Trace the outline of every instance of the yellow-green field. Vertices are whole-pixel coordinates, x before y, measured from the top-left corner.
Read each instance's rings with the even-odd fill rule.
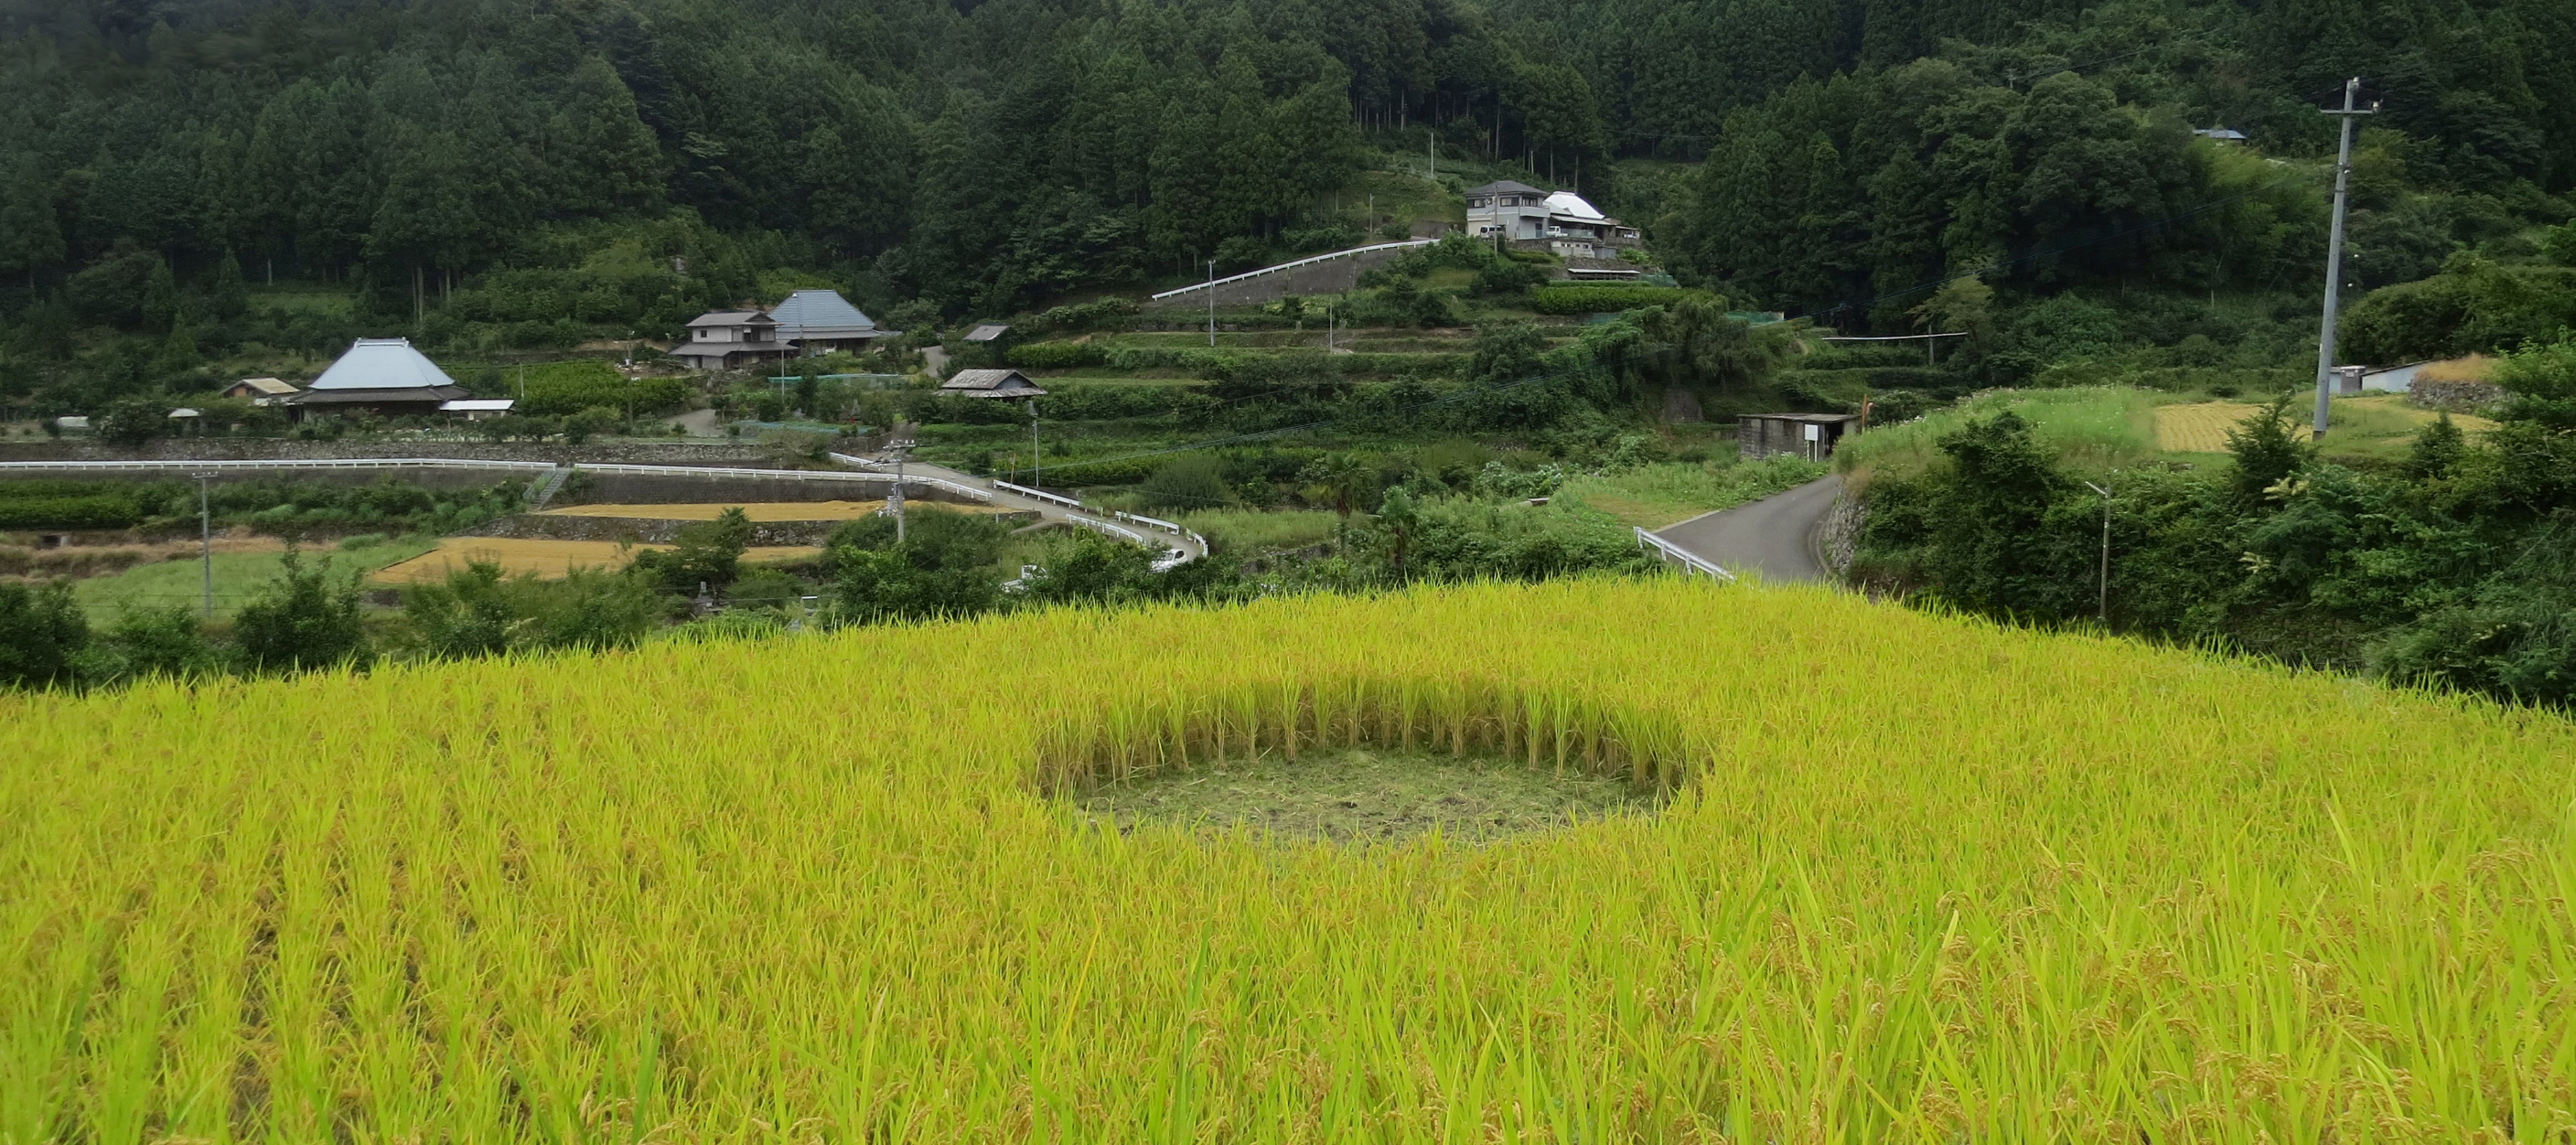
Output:
[[[391,667],[377,674],[0,700],[0,1141],[2148,1141],[2562,1140],[2576,1120],[2576,737],[2563,719],[2100,639],[2006,631],[1817,590],[1726,588],[1668,578],[1287,599],[1220,611],[1061,612],[740,644],[659,643],[628,654]],[[1355,743],[1500,755],[1540,769],[1626,768],[1680,790],[1662,809],[1473,845],[1432,836],[1369,847],[1142,824],[1125,834],[1045,793],[1107,772]]]

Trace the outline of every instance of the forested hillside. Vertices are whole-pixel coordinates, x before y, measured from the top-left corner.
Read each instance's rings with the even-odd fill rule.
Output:
[[[2558,0],[2005,3],[2000,0],[1292,0],[1262,4],[892,0],[836,5],[649,0],[577,3],[8,0],[0,35],[0,309],[10,313],[7,392],[143,388],[243,339],[320,352],[360,324],[508,346],[621,327],[661,335],[702,307],[765,294],[764,283],[828,281],[911,322],[1032,308],[1068,293],[1141,284],[1404,227],[1353,180],[1408,155],[1512,163],[1640,221],[1673,273],[1752,307],[1819,315],[1843,327],[1905,327],[1934,282],[1980,269],[2011,305],[2076,287],[2195,296],[2314,288],[2331,123],[2313,110],[2353,73],[2384,106],[2367,133],[2354,259],[2365,286],[2424,278],[2458,248],[2562,220],[2576,167],[2576,11]],[[356,288],[356,311],[249,306],[245,291],[276,282]],[[2082,321],[2052,321],[2002,373],[2036,369]],[[2197,143],[2191,127],[2241,128],[2250,150]]]

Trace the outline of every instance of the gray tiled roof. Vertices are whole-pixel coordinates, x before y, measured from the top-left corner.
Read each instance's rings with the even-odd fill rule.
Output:
[[[311,384],[310,390],[384,390],[456,385],[454,380],[411,346],[406,338],[360,339]]]
[[[984,396],[996,396],[1003,393],[1015,395],[1039,391],[1020,371],[1005,369],[964,369],[954,374],[939,387],[944,391],[978,393]]]
[[[768,313],[778,323],[780,337],[852,337],[875,331],[875,322],[835,291],[828,289],[797,290]]]
[[[1464,193],[1471,196],[1480,196],[1500,194],[1530,194],[1545,195],[1539,189],[1514,181],[1505,180],[1486,184],[1469,190]]]

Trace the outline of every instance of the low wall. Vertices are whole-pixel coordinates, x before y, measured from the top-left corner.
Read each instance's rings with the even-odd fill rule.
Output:
[[[1259,305],[1277,301],[1285,295],[1316,295],[1344,293],[1355,288],[1358,276],[1366,270],[1381,266],[1407,251],[1403,249],[1375,250],[1215,287],[1217,306]],[[1207,290],[1202,289],[1158,302],[1148,301],[1145,309],[1157,311],[1204,309],[1208,306]]]
[[[138,448],[117,447],[89,438],[0,441],[0,461],[243,460],[327,460],[390,457],[425,457],[558,463],[567,460],[640,464],[764,466],[774,464],[756,442],[732,439],[606,440],[571,448],[559,443],[424,441],[309,441],[294,438],[162,438]]]
[[[512,538],[669,543],[675,542],[681,529],[694,522],[685,520],[522,514],[503,518],[469,531],[466,535]],[[819,545],[844,522],[839,520],[755,522],[751,546],[788,546]],[[1025,511],[998,515],[1006,521],[1037,521],[1038,513]]]

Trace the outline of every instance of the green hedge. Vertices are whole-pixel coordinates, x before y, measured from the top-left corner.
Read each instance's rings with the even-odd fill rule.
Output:
[[[1532,307],[1542,314],[1563,315],[1615,312],[1659,305],[1669,305],[1690,297],[1711,298],[1706,292],[1673,287],[1592,283],[1576,285],[1553,285],[1539,288],[1532,293]]]
[[[1121,370],[1184,369],[1215,380],[1260,380],[1337,379],[1361,375],[1380,375],[1424,377],[1461,375],[1473,357],[1467,354],[1327,354],[1321,351],[1265,351],[1116,345],[1107,351],[1105,365]]]
[[[1066,342],[1041,342],[1012,346],[1005,352],[1005,359],[1010,365],[1035,369],[1066,368],[1104,365],[1107,361],[1107,355],[1103,347],[1095,344]]]
[[[682,379],[665,377],[627,379],[602,360],[581,360],[528,367],[525,379],[526,394],[514,412],[527,416],[562,416],[597,407],[627,411],[632,416],[652,416],[686,406],[689,386]],[[505,381],[519,381],[513,372],[505,372]]]
[[[142,519],[141,509],[134,500],[111,495],[0,498],[0,528],[110,529],[131,527]]]

